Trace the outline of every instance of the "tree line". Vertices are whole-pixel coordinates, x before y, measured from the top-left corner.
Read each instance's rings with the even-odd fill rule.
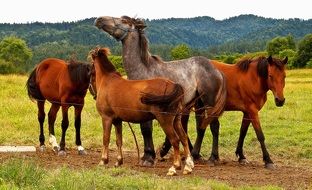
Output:
[[[214,59],[218,59],[227,63],[233,63],[238,59],[244,56],[267,55],[269,54],[281,57],[288,56],[290,61],[290,68],[303,67],[311,67],[311,43],[312,20],[288,19],[271,19],[260,17],[253,15],[242,15],[219,21],[209,17],[199,17],[184,19],[176,18],[152,20],[145,20],[147,25],[146,34],[150,42],[150,50],[152,54],[158,55],[165,60],[179,59],[197,55],[202,55]],[[87,61],[88,52],[93,48],[98,45],[109,47],[116,58],[112,56],[117,65],[121,65],[122,59],[116,55],[121,55],[121,44],[93,26],[95,18],[91,18],[75,22],[51,23],[5,24],[0,24],[0,73],[23,72],[27,72],[43,59],[49,57],[56,57],[62,59],[68,60],[73,58],[82,61]]]

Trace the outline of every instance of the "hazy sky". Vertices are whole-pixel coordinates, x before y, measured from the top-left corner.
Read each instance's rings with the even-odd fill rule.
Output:
[[[74,21],[92,17],[105,16],[114,16],[119,17],[123,15],[134,17],[154,19],[163,18],[187,18],[199,16],[209,16],[219,20],[243,14],[253,14],[269,18],[282,18],[286,19],[291,18],[312,19],[311,0],[222,0],[148,0],[89,0],[87,1],[75,0],[1,0],[0,6],[0,23],[23,23],[39,21],[42,22],[51,22]]]

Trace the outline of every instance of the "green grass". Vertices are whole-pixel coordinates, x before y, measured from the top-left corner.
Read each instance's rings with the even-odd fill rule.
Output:
[[[307,69],[303,70],[291,70],[287,71],[286,85],[284,93],[287,102],[280,108],[275,106],[272,93],[268,92],[268,100],[260,113],[261,125],[265,135],[267,147],[272,159],[286,164],[293,163],[303,166],[312,167],[312,70]],[[109,169],[108,171],[97,168],[79,171],[73,171],[69,169],[65,169],[47,171],[33,164],[16,161],[0,164],[0,189],[31,189],[35,188],[60,189],[66,184],[71,189],[96,189],[108,188],[121,189],[125,188],[142,189],[154,188],[157,182],[157,188],[162,189],[169,187],[200,189],[204,187],[211,187],[211,189],[233,189],[225,184],[198,178],[182,179],[169,179],[124,169]],[[37,118],[37,110],[36,103],[29,100],[26,92],[25,83],[28,76],[12,75],[0,75],[0,130],[0,145],[38,145],[39,130]],[[236,160],[235,153],[242,113],[238,112],[225,112],[221,118],[220,139],[219,151],[221,159],[225,158]],[[85,107],[82,114],[82,141],[85,148],[100,148],[102,143],[102,132],[101,121],[95,107],[95,103],[90,94],[87,94]],[[250,127],[245,141],[244,150],[248,160],[262,161],[262,153],[253,128]],[[72,107],[69,115],[70,123],[66,138],[66,145],[70,148],[75,148],[75,135],[73,123],[74,116]],[[129,128],[126,124],[123,131],[124,149],[135,150],[135,144]],[[201,152],[204,157],[209,157],[212,141],[210,130],[207,130]],[[155,147],[159,147],[163,142],[164,134],[155,121],[153,134]],[[196,136],[194,116],[192,115],[189,125],[189,137],[194,141]],[[56,122],[56,137],[59,142],[61,131],[61,112],[59,112]],[[138,139],[141,153],[143,149],[143,142],[138,124],[133,126]],[[112,132],[111,148],[116,149],[114,132]],[[20,174],[16,174],[16,168],[24,171]],[[48,112],[50,104],[46,102],[46,113]],[[46,140],[48,136],[48,129],[45,125]],[[122,177],[122,180],[116,180],[116,177]],[[254,189],[247,187],[240,187],[244,189]],[[47,126],[47,116],[45,122]]]
[[[61,168],[53,170],[46,170],[37,166],[29,160],[13,159],[1,164],[0,171],[0,189],[19,189],[56,190],[68,190],[111,189],[181,189],[211,189],[226,190],[243,189],[248,190],[255,189],[271,189],[273,190],[282,189],[274,186],[252,187],[247,186],[239,188],[234,188],[222,183],[212,180],[207,180],[199,177],[185,178],[164,178],[154,175],[135,171],[123,168],[109,168],[97,167],[90,169],[73,170],[66,168]]]

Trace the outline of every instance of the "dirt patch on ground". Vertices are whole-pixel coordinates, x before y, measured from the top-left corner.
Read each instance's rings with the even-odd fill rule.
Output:
[[[262,162],[252,162],[246,165],[240,165],[237,161],[231,160],[222,160],[217,166],[208,166],[207,163],[202,161],[196,162],[194,170],[192,174],[187,176],[182,176],[182,171],[178,171],[179,177],[186,177],[195,176],[215,180],[226,183],[232,186],[239,186],[244,185],[255,186],[274,185],[288,189],[306,189],[311,188],[312,178],[312,172],[311,168],[308,168],[296,166],[284,165],[277,162],[275,169],[271,170],[265,169]],[[98,165],[101,155],[101,150],[87,150],[88,154],[80,157],[75,150],[67,150],[67,156],[63,157],[59,157],[51,150],[47,150],[46,152],[42,153],[38,151],[34,153],[0,153],[0,161],[1,163],[11,158],[22,158],[34,160],[37,163],[46,168],[56,168],[64,166],[74,169],[89,168],[95,167]],[[148,168],[139,166],[138,163],[137,153],[133,151],[124,151],[124,167],[143,172],[154,174],[165,177],[168,169],[172,164],[172,162],[170,158],[164,161],[156,163],[154,167]],[[112,168],[116,159],[115,152],[111,150],[110,155],[110,161],[109,166]]]

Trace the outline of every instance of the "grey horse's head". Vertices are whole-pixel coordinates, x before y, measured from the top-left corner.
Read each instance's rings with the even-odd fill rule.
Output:
[[[119,18],[115,17],[105,16],[101,16],[103,17],[98,17],[95,21],[95,26],[98,28],[103,30],[115,38],[116,40],[121,41],[126,38],[129,32],[139,31],[143,31],[143,30],[146,26],[143,20],[135,18],[131,18],[127,16],[123,16]]]

